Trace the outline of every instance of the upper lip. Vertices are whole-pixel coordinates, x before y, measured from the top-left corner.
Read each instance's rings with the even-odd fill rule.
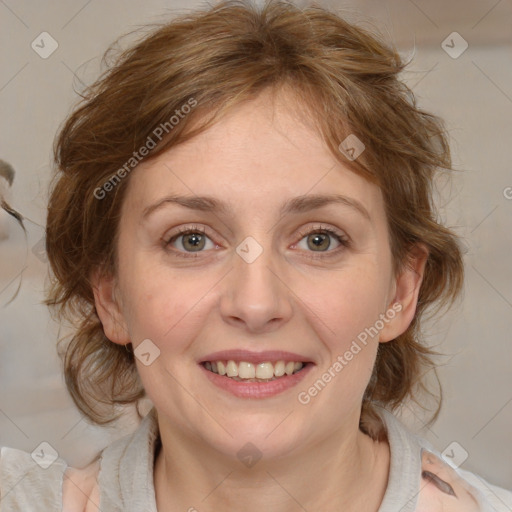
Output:
[[[287,362],[313,362],[305,356],[290,352],[274,350],[270,351],[256,352],[240,349],[236,349],[234,350],[225,350],[212,353],[207,355],[200,359],[199,363],[203,363],[209,361],[226,361],[231,360],[240,362],[241,361],[255,363],[279,361],[281,360]]]

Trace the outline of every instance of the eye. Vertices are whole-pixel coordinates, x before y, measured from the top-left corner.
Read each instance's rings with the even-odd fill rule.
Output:
[[[338,253],[342,250],[350,246],[349,238],[341,232],[334,229],[322,226],[317,226],[309,231],[299,232],[301,239],[296,246],[309,252],[324,253],[328,256],[334,255]],[[180,229],[168,239],[164,241],[164,246],[180,257],[198,257],[201,252],[206,249],[218,248],[206,234],[204,227],[194,226],[187,226]],[[329,250],[333,244],[333,238],[336,245],[334,249]],[[305,246],[300,244],[305,240]]]
[[[320,253],[328,252],[330,257],[334,252],[336,254],[350,245],[348,237],[341,232],[331,228],[321,226],[317,226],[309,231],[300,232],[301,239],[297,246],[308,251]],[[335,239],[335,244],[339,244],[332,250],[329,250],[333,244],[331,239]],[[302,246],[303,239],[305,243]]]
[[[190,226],[181,229],[169,239],[165,241],[165,247],[168,248],[171,246],[175,248],[176,255],[183,257],[198,257],[195,255],[186,253],[198,253],[203,251],[203,249],[209,249],[217,247],[205,233],[205,229],[197,226]],[[208,248],[208,241],[210,245]]]

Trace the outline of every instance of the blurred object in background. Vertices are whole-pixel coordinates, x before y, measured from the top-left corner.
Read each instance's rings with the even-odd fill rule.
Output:
[[[9,237],[8,222],[8,216],[13,215],[12,210],[10,207],[11,199],[11,188],[14,178],[15,172],[11,165],[0,159],[0,205],[2,209],[0,211],[0,241]]]

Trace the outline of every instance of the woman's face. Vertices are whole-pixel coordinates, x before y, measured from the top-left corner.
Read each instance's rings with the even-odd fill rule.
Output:
[[[312,126],[295,118],[290,95],[279,96],[274,109],[266,93],[237,108],[207,131],[148,162],[142,162],[132,173],[119,224],[118,271],[115,280],[96,280],[96,304],[108,338],[119,344],[132,342],[136,352],[145,355],[136,361],[142,382],[161,419],[188,437],[231,456],[249,441],[268,457],[310,447],[336,431],[357,432],[362,397],[372,372],[378,343],[388,341],[404,331],[413,317],[424,260],[418,259],[417,273],[409,271],[394,279],[384,204],[380,189],[346,168],[333,157]],[[202,363],[211,359],[251,360],[247,354],[211,355],[217,351],[250,351],[254,364],[277,360],[307,362],[301,378],[282,376],[271,384],[237,383],[235,379],[212,374]],[[318,392],[308,390],[327,373]],[[170,196],[187,198],[188,206],[172,201]],[[261,354],[268,351],[285,351],[294,355]],[[342,198],[335,202],[321,199],[335,194]],[[387,313],[397,300],[403,309]],[[211,209],[211,200],[222,207]]]

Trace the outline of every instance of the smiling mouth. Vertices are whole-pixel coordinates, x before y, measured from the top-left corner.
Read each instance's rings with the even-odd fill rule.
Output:
[[[281,361],[267,361],[255,364],[244,361],[237,362],[233,360],[220,360],[218,361],[208,361],[200,363],[210,372],[229,378],[238,382],[270,382],[300,372],[308,365],[313,363],[279,360]]]

